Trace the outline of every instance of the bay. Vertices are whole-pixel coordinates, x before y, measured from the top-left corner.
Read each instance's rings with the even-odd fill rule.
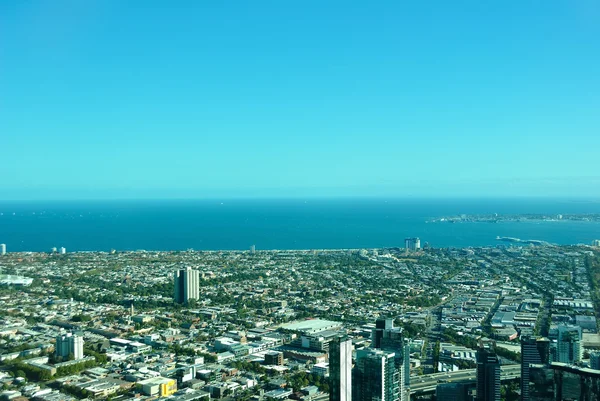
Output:
[[[428,243],[435,247],[462,247],[507,244],[496,240],[497,236],[542,240],[558,244],[588,243],[600,237],[600,223],[569,221],[541,222],[461,223],[427,223],[430,219],[449,215],[494,213],[505,214],[541,213],[554,215],[600,213],[600,202],[591,200],[545,199],[319,199],[251,199],[76,201],[58,201],[0,202],[0,243],[6,243],[8,251],[48,251],[53,247],[66,247],[68,251],[149,250],[245,250],[255,243],[257,249],[319,249],[403,247],[405,237],[420,237],[422,244]]]

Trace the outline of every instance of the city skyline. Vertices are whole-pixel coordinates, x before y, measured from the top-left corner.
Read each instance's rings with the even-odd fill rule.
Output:
[[[177,8],[158,1],[145,2],[146,7],[114,1],[81,4],[62,2],[0,3],[4,23],[0,26],[2,66],[0,104],[4,155],[0,163],[3,173],[2,199],[82,199],[212,197],[397,196],[600,196],[600,176],[592,170],[597,158],[600,94],[599,64],[600,6],[593,2],[488,4],[436,2],[432,5],[385,2],[375,6],[341,3],[303,3],[205,4],[186,2]]]

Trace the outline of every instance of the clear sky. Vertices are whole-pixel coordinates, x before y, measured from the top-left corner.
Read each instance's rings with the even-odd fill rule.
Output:
[[[0,1],[0,199],[246,196],[343,196],[362,195],[409,196],[600,196],[600,1],[530,1],[361,1],[286,0],[282,1],[24,0]]]

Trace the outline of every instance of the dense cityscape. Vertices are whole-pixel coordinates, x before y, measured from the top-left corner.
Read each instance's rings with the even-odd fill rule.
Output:
[[[279,251],[244,251],[116,252],[69,252],[64,248],[53,248],[46,253],[10,252],[1,245],[1,288],[0,375],[2,399],[52,401],[80,399],[141,400],[145,399],[253,401],[293,399],[311,401],[436,400],[597,400],[600,384],[600,342],[597,321],[600,304],[600,251],[598,240],[587,246],[516,246],[509,244],[480,248],[432,248],[415,238],[407,238],[403,247],[386,249]]]
[[[0,401],[600,401],[600,1],[332,1],[0,0]]]

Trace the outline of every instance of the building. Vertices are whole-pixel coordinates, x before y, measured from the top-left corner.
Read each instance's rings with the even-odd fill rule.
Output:
[[[501,373],[500,368],[500,361],[492,348],[480,346],[479,350],[477,351],[476,372],[477,379],[476,390],[476,401],[500,401],[501,397],[500,392],[500,377]]]
[[[315,396],[319,392],[319,388],[317,386],[311,385],[312,386],[308,386],[301,388],[301,392],[306,395],[309,396]]]
[[[143,380],[138,382],[144,395],[151,396],[167,397],[173,395],[177,390],[177,382],[173,379],[162,377],[154,377],[149,379]]]
[[[353,396],[352,393],[352,341],[347,338],[339,337],[330,342],[329,353],[329,363],[330,391],[329,401],[351,401]]]
[[[335,322],[318,319],[310,319],[302,321],[290,323],[281,326],[282,329],[294,332],[298,335],[289,345],[293,347],[302,348],[318,351],[328,351],[330,342],[340,335],[339,329],[341,328],[341,324],[339,322]]]
[[[600,247],[600,239],[597,239],[595,240],[592,241],[592,246]]]
[[[406,238],[405,241],[405,247],[407,251],[415,251],[420,249],[421,248],[420,243],[420,239],[415,237],[416,238]]]
[[[256,250],[255,245],[251,245],[250,249],[250,253],[253,254],[255,254]]]
[[[187,303],[192,299],[199,300],[199,290],[200,272],[197,270],[193,270],[190,266],[185,269],[177,270],[174,274],[174,282],[175,286],[174,293],[174,302],[183,304]]]
[[[31,285],[33,281],[33,278],[23,277],[25,276],[5,275],[0,275],[0,286],[9,286],[22,287]]]
[[[564,363],[554,362],[548,364],[530,364],[530,379],[528,392],[531,400],[540,401],[569,400],[575,400],[598,401],[600,393],[600,371]]]
[[[558,362],[572,364],[581,361],[583,355],[582,336],[582,328],[577,326],[558,325],[558,337],[553,362]]]
[[[595,316],[581,315],[576,315],[575,318],[575,325],[581,327],[582,331],[595,333],[597,330],[597,322]]]
[[[283,353],[281,352],[273,351],[269,351],[265,353],[265,364],[268,365],[283,365]]]
[[[554,374],[553,382],[554,384],[554,395],[556,400],[598,400],[600,393],[600,371],[592,369],[574,366],[569,364],[553,362],[550,366]]]
[[[310,335],[320,333],[326,331],[332,331],[339,330],[343,325],[339,322],[331,321],[320,319],[306,319],[308,320],[303,320],[289,323],[282,325],[281,328],[282,329],[296,333],[302,335]]]
[[[381,348],[381,340],[384,334],[384,331],[389,330],[393,328],[393,319],[380,318],[376,320],[375,327],[372,332],[372,342],[374,348]]]
[[[292,389],[284,389],[281,388],[273,390],[264,393],[264,397],[268,399],[279,400],[283,400],[288,399],[289,396],[293,393]]]
[[[0,244],[0,255],[5,255],[6,253],[6,244]]]
[[[321,362],[323,363],[318,363],[313,365],[311,369],[311,374],[313,374],[324,378],[328,378],[329,376],[329,363],[325,362]]]
[[[549,360],[549,349],[550,343],[548,339],[542,338],[537,339],[530,336],[523,336],[521,339],[521,401],[530,401],[529,389],[530,377],[530,366],[533,364],[547,364]]]
[[[387,319],[381,318],[376,320],[376,326],[372,333],[373,347],[379,349],[395,353],[395,366],[399,379],[398,387],[401,395],[400,399],[405,401],[406,397],[404,388],[410,386],[410,348],[404,340],[403,329],[394,327],[393,319]]]
[[[64,361],[72,354],[75,360],[84,358],[83,348],[84,342],[83,338],[79,336],[68,333],[68,334],[56,337],[55,353],[57,357],[61,357]]]
[[[66,254],[66,249],[65,247],[61,247],[59,250],[59,253],[62,254]]]
[[[352,371],[352,401],[397,401],[400,397],[400,390],[399,386],[400,382],[396,368],[394,353],[372,348],[357,351],[356,365]]]
[[[590,368],[596,370],[600,370],[600,351],[595,351],[590,353]]]
[[[549,364],[529,364],[529,382],[527,383],[526,390],[530,400],[541,401],[554,401],[554,373]]]

